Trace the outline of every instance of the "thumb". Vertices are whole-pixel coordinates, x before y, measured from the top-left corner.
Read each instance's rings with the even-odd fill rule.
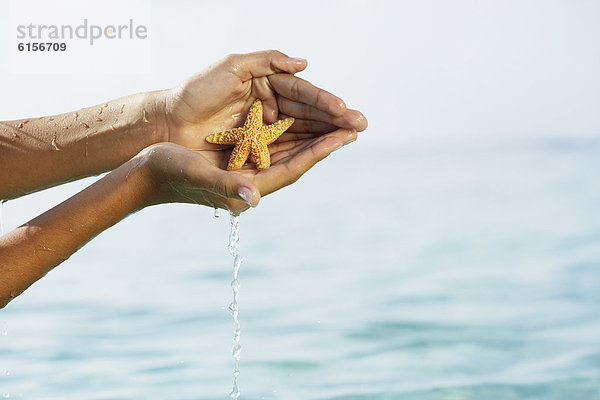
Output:
[[[237,67],[233,72],[244,81],[269,75],[281,72],[286,72],[290,74],[294,74],[305,69],[307,65],[307,61],[305,59],[290,57],[285,54],[275,50],[268,50],[251,53],[234,55],[228,56],[232,66]],[[241,64],[246,68],[238,68]]]
[[[256,207],[260,200],[261,196],[257,187],[247,178],[237,172],[220,170],[216,177],[213,189],[213,192],[224,197],[237,200],[241,200],[252,207]]]

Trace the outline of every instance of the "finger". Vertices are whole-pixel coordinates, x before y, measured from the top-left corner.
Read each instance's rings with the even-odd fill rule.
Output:
[[[270,84],[277,93],[286,98],[294,101],[310,105],[324,112],[336,116],[342,116],[346,110],[346,105],[340,98],[328,92],[313,85],[309,82],[289,74],[275,74],[268,77]]]
[[[290,57],[276,50],[267,50],[245,54],[233,54],[226,57],[225,62],[229,65],[229,69],[243,81],[278,73],[285,72],[291,74],[299,72],[305,69],[308,62],[304,59]]]
[[[367,127],[367,122],[363,114],[356,110],[347,109],[341,116],[334,116],[308,104],[296,102],[279,95],[278,100],[279,111],[284,114],[300,119],[309,120],[313,120],[322,122],[342,128],[355,129],[358,131],[363,131]]]
[[[313,133],[326,133],[334,131],[339,128],[338,127],[329,123],[308,119],[300,119],[296,118],[293,124],[286,132]],[[283,119],[291,116],[284,114],[279,114],[279,118]]]
[[[307,137],[309,138],[301,138],[280,143],[275,143],[269,147],[271,147],[271,160],[273,164],[284,162],[291,157],[317,142],[317,141],[322,139]],[[321,136],[321,138],[331,137],[335,137],[342,141],[343,145],[346,145],[357,140],[357,132],[354,130],[340,129],[338,130]]]
[[[340,148],[343,144],[342,140],[334,136],[316,139],[314,143],[295,155],[291,157],[285,162],[274,165],[268,169],[256,175],[256,183],[262,195],[266,195],[290,184],[296,181],[305,173],[318,162],[325,158],[332,152]]]
[[[227,171],[212,165],[208,166],[205,162],[189,174],[190,185],[203,188],[216,195],[235,200],[240,200],[253,207],[259,204],[261,195],[257,187],[247,178],[243,175],[232,171]]]
[[[274,143],[270,145],[270,149],[274,149],[278,144],[293,141],[308,139],[316,138],[321,136],[325,133],[314,133],[300,132],[296,133],[286,132],[277,139]]]

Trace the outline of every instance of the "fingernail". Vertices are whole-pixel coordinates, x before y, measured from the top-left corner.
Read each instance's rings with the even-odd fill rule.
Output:
[[[245,202],[252,207],[255,207],[255,205],[252,201],[253,195],[252,197],[252,192],[249,188],[245,187],[241,187],[238,191],[238,194],[241,199]]]
[[[294,57],[290,57],[290,58],[293,62],[300,63],[306,63],[307,61],[306,59],[302,58]]]

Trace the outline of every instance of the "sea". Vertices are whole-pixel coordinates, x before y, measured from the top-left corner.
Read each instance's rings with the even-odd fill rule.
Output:
[[[505,140],[468,140],[414,145],[399,140],[388,146],[361,144],[365,137],[326,158],[296,183],[263,199],[258,207],[241,214],[239,221],[239,252],[243,260],[239,272],[240,372],[237,381],[241,399],[332,400],[468,400],[483,399],[600,400],[600,139],[564,136]],[[192,205],[161,205],[140,211],[100,235],[0,311],[0,397],[15,399],[105,400],[138,399],[228,399],[232,387],[234,363],[232,356],[234,325],[228,306],[232,300],[232,259],[228,249],[229,213]],[[99,178],[92,178],[4,203],[3,224],[7,231],[52,206]]]

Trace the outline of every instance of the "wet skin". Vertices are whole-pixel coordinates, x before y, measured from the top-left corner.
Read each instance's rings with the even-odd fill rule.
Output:
[[[341,99],[293,75],[306,67],[306,60],[290,58],[276,50],[227,57],[172,89],[135,95],[61,115],[0,123],[0,199],[10,199],[65,182],[113,170],[94,184],[57,206],[0,238],[0,307],[4,305],[98,234],[130,214],[150,205],[177,202],[195,203],[240,212],[259,203],[260,198],[294,182],[311,167],[335,150],[357,139],[357,132],[366,129],[366,120],[360,112],[347,108]],[[230,152],[205,142],[206,135],[241,125],[249,106],[257,98],[263,99],[265,123],[292,116],[297,122],[270,147],[272,167],[260,172],[248,163],[239,171],[225,171]]]

